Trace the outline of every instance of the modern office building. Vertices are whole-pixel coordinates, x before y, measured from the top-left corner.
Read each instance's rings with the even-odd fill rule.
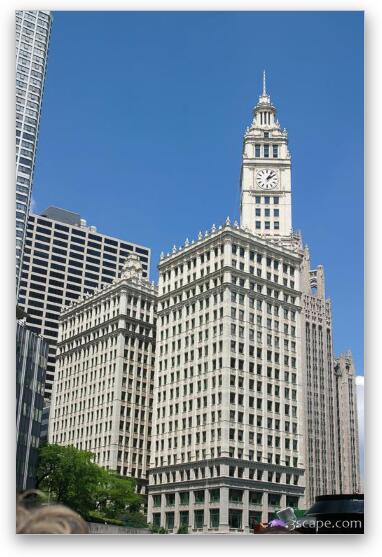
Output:
[[[39,444],[43,405],[44,401],[43,397],[48,350],[48,344],[42,337],[29,330],[23,321],[18,321],[16,325],[16,488],[20,490],[34,488],[34,475],[38,456],[37,451]]]
[[[47,443],[48,441],[49,415],[50,417],[50,399],[45,398],[44,401],[44,405],[42,411],[42,416],[40,432],[40,446]]]
[[[142,272],[144,279],[150,275],[150,250],[145,247],[99,233],[94,226],[88,226],[86,222],[79,214],[50,206],[41,215],[33,214],[29,216],[19,294],[19,304],[27,313],[27,323],[35,332],[44,336],[49,341],[49,353],[46,379],[45,396],[50,398],[55,369],[55,360],[58,329],[58,321],[61,309],[85,294],[91,292],[105,284],[111,284],[114,279],[119,276],[126,258],[131,254],[137,254],[142,264]]]
[[[52,17],[49,11],[16,11],[16,282],[18,290],[28,216],[30,207],[33,178],[43,94]]]
[[[338,442],[339,486],[340,493],[359,493],[361,489],[359,458],[359,442],[356,389],[355,378],[355,370],[351,352],[347,352],[335,358],[334,367],[334,386]]]
[[[144,484],[150,453],[155,345],[156,309],[156,286],[147,280],[138,254],[134,253],[126,258],[120,277],[73,302],[61,312],[57,350],[57,365],[51,402],[48,439],[50,443],[74,446],[95,453],[95,462],[122,475],[136,478],[139,484]]]

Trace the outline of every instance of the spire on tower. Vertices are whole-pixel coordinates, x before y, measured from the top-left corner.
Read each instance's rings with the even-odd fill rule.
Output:
[[[266,90],[266,74],[264,69],[263,71],[263,87],[262,96],[266,96],[267,95]]]

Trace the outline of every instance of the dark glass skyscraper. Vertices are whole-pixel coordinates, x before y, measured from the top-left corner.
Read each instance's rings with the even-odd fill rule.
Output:
[[[17,489],[26,489],[34,487],[34,474],[38,456],[37,451],[39,443],[41,423],[44,400],[43,396],[48,352],[48,343],[40,336],[29,330],[24,322],[17,322],[16,337],[16,485]]]

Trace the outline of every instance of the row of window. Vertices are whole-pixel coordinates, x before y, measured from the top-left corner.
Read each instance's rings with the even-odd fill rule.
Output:
[[[279,156],[279,146],[276,144],[272,144],[271,146],[268,144],[260,145],[262,144],[256,144],[255,147],[255,157],[258,158],[270,158],[270,154],[272,154],[272,158],[278,158]]]
[[[205,518],[205,509],[194,510],[192,515],[189,510],[182,510],[177,513],[170,511],[165,513],[164,518],[164,523],[161,522],[161,513],[154,512],[152,516],[153,524],[157,527],[163,527],[172,532],[175,527],[175,513],[177,517],[177,526],[190,527],[194,530],[202,530],[206,528],[213,530],[219,529],[220,523],[220,508],[213,508],[208,510],[208,514]],[[255,530],[256,524],[260,523],[263,519],[261,511],[257,511],[249,510],[248,519],[248,524],[243,524],[243,510],[234,508],[228,510],[228,523],[230,530],[243,530],[243,527],[247,527],[251,530]],[[287,506],[298,508],[298,497],[287,496],[286,501]],[[280,501],[275,494],[268,494],[272,502],[267,503],[271,506],[280,506]],[[268,522],[277,517],[273,512],[268,512],[267,519]],[[204,522],[208,519],[208,523]],[[191,517],[193,520],[191,524]]]
[[[256,204],[260,204],[262,203],[266,205],[272,204],[277,205],[279,205],[279,197],[277,196],[255,196],[255,202]]]
[[[272,223],[269,221],[264,221],[264,228],[265,230],[269,230],[271,229],[271,225]],[[273,228],[274,230],[278,230],[280,229],[280,225],[279,221],[274,221],[273,223]],[[256,221],[255,226],[256,230],[258,230],[262,228],[261,224],[263,223],[260,221]]]
[[[86,239],[86,235],[90,241],[91,240],[101,243],[103,242],[105,246],[113,246],[118,247],[119,245],[121,249],[132,250],[134,246],[130,244],[127,244],[111,238],[105,237],[99,234],[96,234],[79,229],[81,228],[72,227],[56,222],[57,221],[46,220],[41,217],[30,216],[29,221],[31,231],[33,228],[33,223],[35,223],[36,232],[41,232],[46,234],[50,234],[54,224],[54,233],[57,237],[57,231],[60,230],[68,234],[70,233],[74,236]],[[136,246],[137,253],[148,255],[149,250],[140,248]],[[76,241],[79,242],[78,238]]]

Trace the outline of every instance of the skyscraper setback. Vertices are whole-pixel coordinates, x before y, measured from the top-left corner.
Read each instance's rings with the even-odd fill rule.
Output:
[[[41,110],[52,18],[49,11],[16,11],[16,18],[16,287],[18,291],[21,267],[28,217],[31,201],[33,178],[39,129]]]

